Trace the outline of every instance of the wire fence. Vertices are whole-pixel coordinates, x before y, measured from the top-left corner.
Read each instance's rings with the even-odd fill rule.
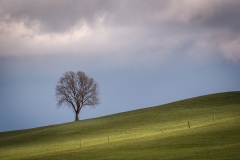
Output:
[[[101,134],[97,136],[85,137],[80,139],[79,142],[79,146],[80,148],[89,146],[102,144],[127,140],[146,137],[148,136],[159,135],[164,135],[170,133],[184,130],[197,128],[207,126],[211,126],[214,124],[218,123],[222,120],[220,119],[217,120],[215,115],[211,116],[213,117],[206,117],[201,119],[185,120],[181,121],[176,124],[169,124],[161,125],[161,123],[159,123],[159,125],[150,126],[146,127],[134,128],[130,130],[122,132],[105,134]]]

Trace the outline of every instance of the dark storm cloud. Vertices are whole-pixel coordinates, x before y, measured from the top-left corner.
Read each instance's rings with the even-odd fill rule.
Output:
[[[199,13],[198,13],[194,16],[192,20],[203,25],[204,25],[218,29],[218,28],[227,29],[233,31],[233,30],[239,32],[240,30],[240,23],[239,19],[240,11],[240,1],[238,0],[230,0],[226,1],[220,0],[222,1],[213,1],[212,4],[211,4],[211,0],[209,3],[212,5],[208,6],[205,7],[207,8],[202,8]]]
[[[93,23],[96,19],[97,16],[108,13],[112,21],[117,25],[152,25],[177,22],[191,22],[199,24],[204,24],[215,27],[219,27],[224,26],[239,29],[240,23],[238,19],[240,3],[240,1],[236,0],[223,1],[219,0],[208,1],[191,1],[187,0],[179,1],[173,0],[167,1],[145,0],[136,0],[128,1],[124,0],[120,1],[102,0],[96,0],[86,1],[82,0],[54,1],[41,0],[43,1],[31,0],[1,0],[1,20],[8,19],[19,21],[39,21],[44,27],[50,31],[63,31],[69,29],[80,21],[86,21],[89,23]]]
[[[57,1],[51,1],[45,0],[41,1],[33,0],[14,0],[10,1],[6,0],[1,2],[1,19],[8,18],[12,20],[21,21],[31,24],[32,21],[36,21],[40,22],[42,29],[51,32],[61,32],[65,31],[73,26],[77,23],[82,20],[86,20],[90,23],[94,21],[95,16],[104,12],[105,3],[98,0],[90,1],[77,0],[61,1],[63,0]]]
[[[239,32],[240,24],[238,17],[240,13],[240,1],[236,0],[223,1],[221,0],[214,0],[210,1],[204,0],[181,0],[183,1],[173,0],[166,1],[160,0],[134,0],[130,1],[124,0],[94,0],[88,1],[72,0],[50,1],[44,0],[40,1],[34,0],[2,0],[0,14],[0,29],[1,55],[40,54],[56,54],[68,52],[73,53],[81,51],[81,54],[86,54],[94,56],[101,54],[107,57],[113,55],[124,61],[131,61],[137,59],[144,61],[149,58],[149,64],[157,58],[163,60],[167,57],[173,57],[180,52],[183,56],[204,57],[213,56],[224,57],[231,60],[239,61],[240,57],[239,53],[240,49],[239,45],[237,45],[240,41],[240,36]],[[122,49],[126,52],[119,53]]]
[[[144,24],[146,19],[152,16],[153,12],[163,8],[167,2],[152,0],[148,1],[144,0],[136,0],[128,1],[124,0],[120,1],[102,0],[93,0],[89,1],[81,0],[70,0],[66,1],[62,0],[58,1],[52,1],[44,0],[40,1],[32,0],[3,0],[1,3],[1,20],[8,19],[19,21],[24,21],[25,23],[32,24],[28,22],[36,21],[40,22],[43,28],[51,32],[63,31],[67,30],[78,23],[80,21],[85,21],[90,24],[94,23],[97,17],[103,14],[109,14],[112,19],[116,25],[122,24],[123,25],[136,24],[136,22]]]

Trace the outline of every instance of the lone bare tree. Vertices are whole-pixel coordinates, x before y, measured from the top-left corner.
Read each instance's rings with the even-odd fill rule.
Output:
[[[81,110],[84,106],[92,106],[94,107],[95,105],[99,104],[99,97],[98,99],[99,92],[97,83],[95,82],[93,78],[88,77],[84,72],[79,71],[75,73],[71,71],[70,71],[63,74],[58,83],[55,90],[56,92],[57,103],[59,107],[63,105],[68,105],[75,113],[75,121],[79,120],[78,116]]]

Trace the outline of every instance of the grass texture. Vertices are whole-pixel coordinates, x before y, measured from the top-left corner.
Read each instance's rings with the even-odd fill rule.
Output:
[[[163,105],[107,116],[98,118],[63,124],[32,129],[0,133],[0,160],[21,159],[50,159],[54,160],[69,159],[92,159],[101,160],[114,159],[118,160],[125,159],[142,159],[181,160],[192,159],[205,160],[209,159],[213,160],[240,159],[240,92],[226,92],[198,97],[175,102]]]

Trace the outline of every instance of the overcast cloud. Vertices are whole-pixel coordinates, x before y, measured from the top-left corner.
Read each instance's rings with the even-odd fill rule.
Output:
[[[102,103],[96,111],[87,111],[80,115],[81,119],[90,118],[160,104],[204,94],[236,90],[240,90],[240,22],[239,18],[240,12],[240,0],[0,0],[0,98],[1,103],[0,110],[0,131],[26,128],[72,121],[72,115],[67,115],[65,111],[56,114],[54,89],[60,76],[66,71],[71,70],[76,71],[80,70],[86,72],[100,83],[101,97]],[[7,115],[14,115],[15,119],[11,118]],[[42,120],[44,114],[46,119]],[[31,115],[26,113],[31,111]]]
[[[214,56],[223,57],[232,61],[240,61],[240,22],[238,18],[240,2],[239,0],[231,0],[227,1],[215,0],[210,1],[204,0],[184,0],[180,1],[176,0],[162,1],[151,0],[125,1],[101,1],[97,0],[87,1],[72,0],[68,1],[49,1],[45,0],[41,1],[17,0],[1,0],[0,23],[0,56],[15,56],[43,54],[77,54],[81,57],[89,56],[93,58],[99,56],[117,58],[120,64],[128,62],[130,64],[137,59],[141,63],[147,59],[152,63],[156,58],[160,60],[169,57],[174,57],[174,54],[182,54],[182,56],[204,59]],[[178,53],[180,48],[182,53]],[[104,61],[103,63],[109,63]]]

